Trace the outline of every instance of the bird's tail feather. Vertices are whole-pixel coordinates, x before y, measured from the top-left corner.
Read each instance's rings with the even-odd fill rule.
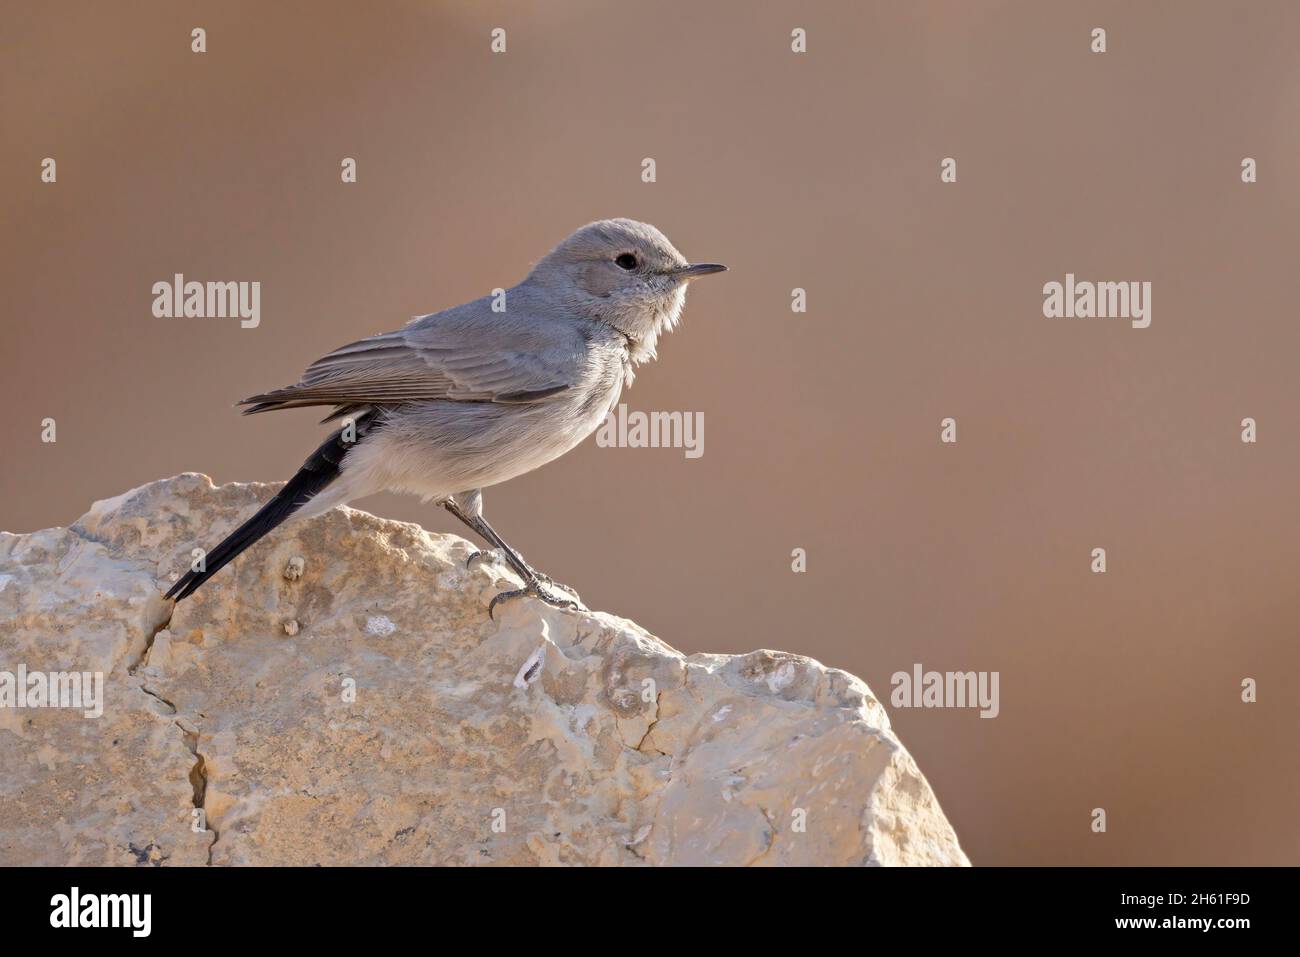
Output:
[[[315,451],[286,485],[255,514],[206,555],[202,572],[190,570],[171,586],[165,597],[180,601],[189,596],[237,556],[290,517],[339,476],[341,463],[347,452],[374,424],[377,413],[371,412],[355,420],[355,437],[350,429],[341,429]]]

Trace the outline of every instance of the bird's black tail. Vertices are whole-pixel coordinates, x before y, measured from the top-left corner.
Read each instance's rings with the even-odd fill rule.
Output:
[[[293,478],[253,516],[228,536],[205,557],[203,571],[190,570],[171,587],[166,596],[180,601],[189,596],[233,559],[287,519],[339,476],[341,463],[347,451],[374,426],[377,412],[369,412],[356,419],[353,430],[350,426],[338,431],[312,454]]]

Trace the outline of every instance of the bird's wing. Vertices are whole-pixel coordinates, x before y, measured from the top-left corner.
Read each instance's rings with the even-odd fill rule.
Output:
[[[352,408],[438,399],[475,402],[522,403],[542,401],[574,387],[581,368],[580,353],[585,340],[570,326],[529,327],[506,322],[493,323],[466,317],[458,321],[431,321],[429,317],[397,331],[374,336],[340,347],[308,366],[299,383],[242,400],[245,414],[306,406],[330,405],[339,407],[332,419]]]

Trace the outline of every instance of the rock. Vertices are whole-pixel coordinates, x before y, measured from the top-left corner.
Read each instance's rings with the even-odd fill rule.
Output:
[[[502,563],[465,564],[474,548],[463,540],[345,508],[279,528],[178,607],[161,597],[200,547],[211,547],[275,491],[269,485],[213,485],[205,475],[183,474],[98,503],[73,526],[0,537],[0,673],[103,672],[102,716],[86,717],[84,708],[0,707],[0,865],[315,864],[645,864],[964,865],[968,862],[925,779],[862,680],[784,651],[685,656],[628,621],[605,613],[565,611],[530,600],[506,602],[491,622],[485,608],[493,594],[521,584]]]
[[[294,556],[290,558],[284,570],[283,574],[286,580],[292,581],[296,581],[300,579],[305,569],[305,559],[301,556]]]

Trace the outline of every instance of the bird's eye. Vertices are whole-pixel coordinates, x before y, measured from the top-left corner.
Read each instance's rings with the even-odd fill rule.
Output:
[[[637,267],[637,259],[635,255],[628,253],[623,253],[616,257],[615,262],[619,267],[625,270],[631,270]]]

